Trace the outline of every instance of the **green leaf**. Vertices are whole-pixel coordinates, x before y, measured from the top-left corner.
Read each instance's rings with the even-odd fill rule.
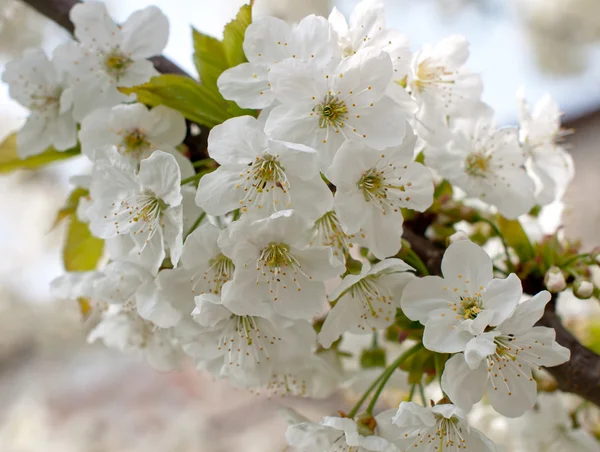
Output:
[[[80,198],[88,196],[89,192],[87,189],[81,188],[77,188],[72,191],[62,209],[58,213],[53,226],[54,227],[63,220],[76,213]]]
[[[0,174],[7,173],[22,169],[36,169],[47,165],[51,163],[67,159],[76,156],[80,154],[79,146],[65,151],[58,151],[53,148],[49,148],[41,154],[22,159],[17,155],[16,133],[8,136],[0,145]]]
[[[196,29],[192,29],[192,36],[194,48],[194,52],[193,59],[203,85],[212,90],[218,91],[217,84],[217,80],[223,71],[230,67],[227,61],[222,42],[216,38],[200,33]]]
[[[243,50],[243,43],[246,29],[252,21],[252,9],[251,5],[243,5],[234,19],[226,25],[224,31],[223,48],[230,68],[247,61],[246,57]]]
[[[63,262],[66,271],[89,271],[95,269],[102,255],[104,246],[104,241],[92,236],[87,224],[80,222],[75,215],[71,215],[71,219],[67,233],[66,239],[63,250]]]
[[[523,228],[518,220],[509,220],[499,215],[498,216],[498,226],[508,246],[512,247],[522,263],[534,258],[535,252],[531,243]]]
[[[164,105],[179,111],[189,120],[208,127],[213,127],[232,117],[228,112],[228,106],[226,102],[217,92],[212,91],[207,87],[188,77],[179,75],[167,74],[154,77],[145,84],[129,88],[120,88],[120,91],[126,94],[137,94],[138,101],[151,106]]]

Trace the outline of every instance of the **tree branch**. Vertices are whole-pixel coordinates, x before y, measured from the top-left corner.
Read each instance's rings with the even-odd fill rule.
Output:
[[[576,394],[600,407],[600,356],[584,346],[565,328],[555,310],[555,296],[548,304],[543,316],[536,325],[555,328],[557,342],[571,351],[571,359],[564,364],[546,369],[556,380],[559,388],[563,391]],[[441,275],[441,262],[444,250],[437,247],[423,236],[416,234],[405,226],[403,238],[409,242],[412,248],[427,266],[431,274]],[[524,292],[533,295],[545,289],[543,277],[530,277],[522,281]]]
[[[564,391],[574,393],[600,406],[600,356],[580,344],[574,336],[566,330],[554,310],[554,302],[549,303],[543,316],[538,325],[554,328],[556,332],[556,338],[559,343],[571,350],[571,359],[567,363],[547,369],[557,381],[560,389]],[[427,266],[431,274],[441,274],[441,262],[444,250],[436,246],[420,233],[414,232],[405,224],[403,238],[409,242],[412,248]],[[69,11],[79,0],[22,0],[27,4],[42,14],[72,33],[74,28],[69,18]],[[188,132],[185,143],[190,149],[192,156],[206,156],[206,145],[209,129],[201,126],[201,135],[191,133],[192,124],[188,122]],[[158,72],[190,76],[175,64],[163,56],[157,56],[151,58]],[[522,282],[525,292],[534,294],[545,288],[542,280],[531,278]]]
[[[62,27],[72,34],[74,31],[74,26],[69,17],[69,13],[72,7],[81,2],[78,0],[21,0],[26,4]],[[191,130],[192,125],[188,120],[187,124],[188,130],[184,142],[189,149],[192,156],[198,156],[199,159],[207,157],[207,142],[210,129],[204,126],[198,125],[200,133],[195,135]],[[157,71],[163,74],[173,74],[192,77],[173,62],[161,55],[150,58],[154,65]]]

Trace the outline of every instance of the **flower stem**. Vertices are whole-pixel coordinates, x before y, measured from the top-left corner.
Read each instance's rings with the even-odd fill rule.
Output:
[[[414,396],[415,391],[416,387],[416,384],[412,384],[411,387],[410,392],[408,398],[408,402],[411,402]]]
[[[205,173],[206,172],[201,172],[187,178],[181,180],[181,186],[185,185],[191,182],[199,180]]]
[[[404,257],[405,262],[414,267],[417,272],[423,276],[429,275],[429,271],[428,271],[427,267],[415,251],[408,247],[405,249],[406,254]]]
[[[514,265],[510,259],[509,248],[502,233],[496,224],[492,221],[488,219],[483,217],[479,217],[478,220],[483,222],[489,225],[497,236],[500,238],[502,244],[505,251],[507,265],[509,272],[514,273],[515,269]]]
[[[427,403],[424,391],[424,388],[422,383],[419,383],[419,391],[422,403],[424,407],[427,407]]]
[[[561,265],[560,268],[563,269],[567,267],[574,262],[581,259],[585,259],[590,257],[590,253],[586,253],[582,254],[579,254],[570,258]]]
[[[378,376],[378,377],[371,385],[357,402],[348,414],[348,418],[353,418],[357,413],[360,408],[369,395],[375,388],[381,380],[385,374],[385,370],[383,373]]]
[[[205,218],[206,214],[205,212],[202,212],[188,232],[188,236],[200,225],[201,221]]]
[[[423,344],[419,342],[415,345],[406,351],[400,356],[390,365],[384,370],[382,374],[378,379],[380,382],[366,410],[367,413],[372,414],[374,408],[376,403],[384,388],[387,382],[399,365],[401,365],[407,359],[422,348]],[[355,410],[358,411],[358,408]]]

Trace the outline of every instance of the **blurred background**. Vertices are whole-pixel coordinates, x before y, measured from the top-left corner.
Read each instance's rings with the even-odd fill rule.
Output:
[[[268,452],[284,450],[282,434],[286,423],[277,406],[291,406],[315,418],[339,407],[340,398],[324,401],[267,399],[217,383],[191,369],[165,375],[132,358],[84,342],[86,331],[76,304],[51,299],[48,283],[63,272],[60,252],[64,229],[52,227],[57,210],[62,206],[71,188],[68,177],[86,170],[86,161],[73,159],[39,171],[0,175],[0,452],[122,452],[126,451],[221,452],[236,450]],[[470,69],[482,73],[485,85],[484,100],[494,107],[502,124],[516,123],[515,92],[522,84],[531,103],[549,91],[564,110],[566,126],[577,130],[568,140],[578,173],[564,201],[563,223],[567,236],[581,239],[586,249],[600,243],[600,204],[597,197],[600,187],[600,44],[600,0],[386,0],[388,24],[410,36],[413,49],[453,33],[465,34],[471,43]],[[165,54],[190,73],[194,73],[190,26],[217,37],[244,0],[105,0],[116,21],[123,21],[132,11],[153,3],[162,8],[171,21],[171,36]],[[48,53],[69,35],[16,0],[0,0],[0,69],[26,47],[41,45]],[[310,13],[327,15],[333,5],[348,15],[356,2],[352,0],[255,0],[255,15],[272,14],[293,22]],[[0,84],[0,141],[21,125],[28,113],[8,98],[6,86]],[[567,317],[592,310],[592,300],[564,311]]]

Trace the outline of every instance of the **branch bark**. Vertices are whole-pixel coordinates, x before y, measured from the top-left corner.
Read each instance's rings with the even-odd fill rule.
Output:
[[[571,359],[565,364],[547,369],[556,379],[561,390],[577,394],[586,399],[600,406],[600,356],[583,346],[578,341],[563,325],[555,310],[555,304],[551,301],[538,325],[554,328],[556,332],[556,338],[559,343],[571,350]],[[412,248],[423,261],[432,274],[441,274],[441,262],[444,250],[436,246],[421,234],[413,231],[405,224],[403,237],[409,242]],[[73,34],[74,27],[69,18],[69,11],[79,0],[22,0],[27,4],[42,14],[60,25]],[[206,145],[209,129],[201,125],[201,136],[195,135],[189,131],[192,124],[188,123],[188,133],[185,141],[193,156],[206,156]],[[151,58],[157,70],[164,74],[171,74],[190,76],[175,64],[162,55]],[[544,289],[543,281],[535,279],[523,280],[523,286],[526,293],[534,294]]]

